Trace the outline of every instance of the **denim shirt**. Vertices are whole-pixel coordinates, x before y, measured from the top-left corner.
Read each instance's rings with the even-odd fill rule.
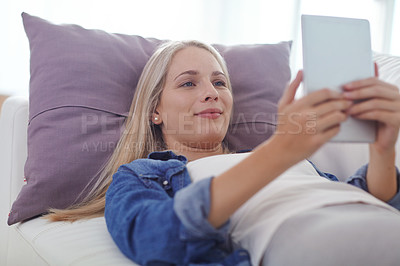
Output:
[[[244,249],[232,250],[229,241],[228,232],[229,220],[219,228],[214,228],[207,220],[210,207],[210,186],[212,177],[193,183],[186,168],[187,160],[184,156],[179,156],[170,151],[151,153],[147,159],[139,159],[121,166],[115,174],[106,194],[105,217],[108,229],[116,244],[125,255],[140,265],[237,265],[244,266],[251,265],[248,252]],[[364,190],[368,191],[366,180],[367,165],[365,165],[346,181]],[[387,203],[400,210],[400,195],[398,186],[398,193]],[[316,168],[320,176],[333,181],[339,181],[334,175],[321,172]],[[399,173],[397,172],[397,183],[399,187]]]

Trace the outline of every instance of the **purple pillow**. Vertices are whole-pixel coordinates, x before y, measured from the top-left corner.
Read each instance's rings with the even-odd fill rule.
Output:
[[[113,151],[122,131],[123,124],[128,112],[138,79],[145,64],[161,40],[132,35],[112,34],[99,30],[88,30],[76,25],[56,25],[40,18],[23,13],[23,22],[30,45],[31,61],[30,96],[28,136],[28,156],[25,166],[26,183],[13,204],[8,221],[9,225],[46,213],[48,208],[65,208],[82,199],[85,194],[81,192],[91,179],[97,178],[99,171]],[[227,136],[228,146],[234,150],[249,149],[253,148],[273,134],[275,124],[276,104],[290,78],[289,59],[291,42],[283,42],[278,44],[240,45],[234,46],[214,45],[225,58],[231,75],[235,104],[232,124]]]
[[[234,110],[232,122],[226,137],[227,142],[230,150],[235,151],[252,149],[267,139],[274,133],[276,122],[277,104],[286,86],[290,79],[290,72],[289,61],[291,42],[283,42],[276,44],[263,44],[230,46],[214,45],[226,60],[231,80],[234,100]]]

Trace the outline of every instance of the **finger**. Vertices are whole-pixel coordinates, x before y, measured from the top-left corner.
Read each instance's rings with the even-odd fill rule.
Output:
[[[279,105],[283,105],[284,106],[290,103],[294,100],[297,89],[301,83],[303,79],[303,73],[300,69],[297,74],[295,78],[289,85],[285,90],[279,102]]]
[[[313,142],[318,146],[320,147],[332,138],[339,133],[340,129],[340,124],[335,125],[327,129],[323,132],[318,132],[310,133],[315,135],[313,137]]]
[[[379,70],[378,66],[376,62],[374,62],[374,65],[375,77],[379,77]]]
[[[345,91],[343,94],[344,98],[350,100],[362,100],[372,98],[380,98],[394,101],[395,100],[400,100],[399,92],[398,91],[396,87],[394,90],[390,87],[389,87],[377,85],[376,86],[372,86],[363,88],[361,89],[349,91]]]
[[[320,104],[315,108],[314,109],[318,116],[323,116],[331,112],[338,111],[344,111],[351,107],[353,104],[353,102],[352,101],[344,100],[331,100],[333,101],[324,102]]]
[[[375,110],[373,111],[365,112],[358,115],[354,116],[353,117],[364,120],[372,120],[381,122],[385,124],[390,125],[397,127],[399,127],[400,123],[400,117],[398,113],[395,113],[383,110]]]
[[[343,88],[346,91],[350,91],[357,90],[363,88],[375,86],[379,86],[387,88],[391,90],[398,91],[398,88],[392,84],[382,81],[375,77],[372,77],[370,78],[354,81],[344,85]]]
[[[298,100],[298,104],[299,104],[307,106],[314,106],[330,100],[336,100],[341,99],[344,97],[339,92],[325,88],[325,89],[318,90],[311,93]]]
[[[340,132],[340,124],[338,124],[334,126],[327,129],[323,132],[322,136],[325,140],[325,142],[326,142],[335,136]]]
[[[350,115],[358,115],[365,112],[376,110],[381,110],[395,112],[399,112],[400,114],[400,103],[397,101],[391,101],[379,99],[371,99],[373,100],[368,100],[358,103],[355,104],[348,109],[347,112]]]
[[[319,132],[323,132],[331,128],[332,127],[338,126],[338,125],[346,120],[348,116],[342,112],[333,112],[328,114],[322,118],[319,118],[317,122],[317,131]]]

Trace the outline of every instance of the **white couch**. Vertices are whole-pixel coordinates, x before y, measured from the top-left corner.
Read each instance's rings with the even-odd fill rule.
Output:
[[[6,225],[7,216],[12,203],[17,196],[24,182],[24,165],[27,155],[27,133],[28,111],[28,100],[21,97],[11,97],[3,104],[0,121],[0,178],[1,182],[0,191],[1,198],[0,209],[1,224],[0,229],[0,265],[14,266],[37,265],[121,265],[136,265],[122,254],[114,243],[107,231],[104,218],[100,218],[78,222],[72,224],[61,222],[51,223],[39,218],[10,227]]]
[[[28,99],[20,97],[9,97],[3,105],[0,120],[0,227],[0,266],[51,265],[75,265],[136,265],[122,254],[112,240],[107,231],[104,218],[99,218],[73,223],[56,222],[52,223],[40,218],[35,219],[9,227],[6,222],[8,213],[12,203],[17,196],[24,182],[23,168],[27,155],[27,139]],[[368,161],[368,149],[366,144],[327,144],[310,159],[322,170],[334,173],[342,180],[350,175],[360,166]],[[400,87],[400,59],[377,54],[375,58],[380,66],[380,70],[382,79],[395,83]],[[396,165],[400,167],[400,157],[396,157]],[[400,141],[396,148],[399,155],[400,152]]]

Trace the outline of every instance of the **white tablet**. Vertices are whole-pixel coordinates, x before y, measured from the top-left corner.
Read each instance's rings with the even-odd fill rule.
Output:
[[[374,68],[372,57],[369,22],[367,20],[359,19],[304,15],[302,15],[302,35],[303,57],[304,87],[307,93],[323,88],[327,88],[342,91],[342,86],[349,82],[374,76]],[[375,138],[375,127],[376,123],[373,121],[364,121],[349,117],[346,121],[342,123],[340,131],[331,141],[336,142],[374,142]]]

